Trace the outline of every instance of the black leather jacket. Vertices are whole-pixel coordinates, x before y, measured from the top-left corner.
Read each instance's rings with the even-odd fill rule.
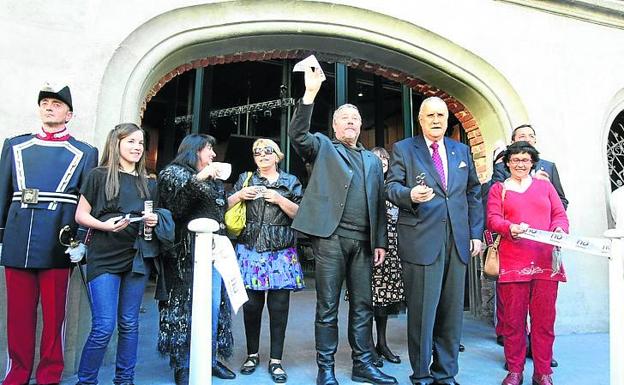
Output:
[[[296,233],[291,227],[292,219],[285,214],[278,205],[267,202],[262,198],[246,201],[246,225],[243,231],[236,240],[250,248],[255,247],[257,252],[273,251],[282,250],[296,245]],[[279,177],[274,183],[270,183],[266,178],[260,176],[258,171],[254,171],[247,186],[263,186],[275,190],[281,195],[295,203],[299,204],[303,195],[301,183],[295,176],[279,170]],[[240,175],[232,191],[232,195],[240,190],[248,174],[245,172]]]

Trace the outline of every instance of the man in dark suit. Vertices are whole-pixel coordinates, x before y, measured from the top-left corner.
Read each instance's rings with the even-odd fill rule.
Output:
[[[564,192],[555,163],[540,158],[539,162],[535,166],[533,176],[539,179],[543,179],[551,181],[560,198],[565,209],[567,208],[569,202],[565,196]],[[536,147],[536,133],[532,126],[528,124],[524,124],[515,128],[512,133],[511,143],[518,141],[526,141],[534,147]],[[501,182],[510,177],[510,173],[505,169],[505,165],[502,163],[498,163],[494,168],[492,178],[492,183],[500,181]]]
[[[408,312],[408,350],[413,373],[410,377],[413,384],[456,384],[455,377],[458,372],[458,356],[463,316],[464,288],[467,264],[471,255],[476,256],[480,252],[483,227],[483,210],[481,200],[480,185],[469,147],[444,136],[447,128],[448,110],[444,101],[436,96],[423,100],[418,117],[424,135],[402,140],[394,144],[391,163],[387,178],[386,192],[389,200],[400,207],[400,211],[397,225],[399,255],[402,262]]]
[[[567,209],[569,202],[566,197],[563,189],[555,163],[545,160],[541,158],[534,167],[533,177],[550,181],[557,192],[565,209]],[[519,141],[526,141],[534,147],[536,147],[536,134],[534,128],[528,124],[524,124],[517,127],[513,130],[511,139],[512,143]],[[504,331],[505,325],[503,318],[504,306],[500,300],[500,295],[498,295],[498,290],[499,286],[497,284],[496,329],[497,341],[500,345],[504,345]],[[502,162],[494,165],[493,174],[490,183],[502,182],[510,177],[510,173]],[[557,367],[558,363],[556,359],[552,358],[551,363],[551,367]],[[527,350],[527,356],[531,356],[530,344]]]
[[[377,384],[397,384],[396,379],[383,373],[372,364],[371,344],[372,310],[372,295],[371,284],[372,264],[378,265],[383,262],[387,245],[385,202],[383,191],[383,172],[380,160],[357,141],[360,133],[361,117],[356,107],[348,104],[340,107],[335,111],[332,125],[336,139],[332,140],[323,134],[309,132],[314,100],[324,78],[321,68],[307,68],[305,72],[305,93],[296,109],[289,128],[289,134],[293,147],[306,163],[312,164],[311,178],[292,224],[293,228],[311,236],[315,259],[317,300],[315,324],[315,336],[318,368],[317,385],[337,385],[334,369],[338,340],[338,307],[341,295],[342,282],[346,278],[350,305],[348,331],[348,336],[352,351],[353,366],[352,375],[353,381]]]

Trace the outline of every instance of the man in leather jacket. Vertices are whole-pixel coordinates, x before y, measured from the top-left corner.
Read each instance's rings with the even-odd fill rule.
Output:
[[[292,227],[311,236],[315,258],[317,300],[315,326],[315,336],[318,368],[317,385],[337,385],[334,370],[334,355],[337,349],[338,337],[337,315],[342,282],[346,278],[350,304],[348,334],[353,360],[352,381],[378,384],[397,384],[396,379],[385,374],[372,364],[371,328],[373,315],[371,282],[372,264],[379,265],[384,260],[387,243],[383,171],[381,162],[372,152],[365,150],[358,141],[361,125],[361,117],[357,108],[349,104],[339,107],[334,113],[332,126],[336,137],[334,141],[322,134],[309,132],[314,100],[324,78],[321,68],[306,68],[305,73],[305,93],[294,114],[289,130],[292,145],[304,161],[313,165],[311,177]]]

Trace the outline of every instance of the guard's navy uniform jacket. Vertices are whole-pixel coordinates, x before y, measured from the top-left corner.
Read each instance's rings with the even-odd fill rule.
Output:
[[[58,240],[59,231],[66,223],[76,227],[74,216],[79,197],[79,190],[88,173],[97,163],[98,153],[97,149],[68,135],[54,140],[43,140],[36,135],[28,134],[10,138],[5,140],[0,159],[0,240],[3,244],[0,264],[7,267],[18,268],[70,268],[70,258],[64,253],[66,246],[61,245]]]

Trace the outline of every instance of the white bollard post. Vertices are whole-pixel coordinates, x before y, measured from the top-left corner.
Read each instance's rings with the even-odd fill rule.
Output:
[[[212,268],[214,259],[212,254],[213,232],[218,231],[219,226],[216,221],[206,218],[201,218],[190,221],[188,225],[189,230],[196,233],[194,256],[192,300],[191,337],[189,369],[189,385],[197,385],[211,383],[212,370]]]
[[[622,365],[624,358],[624,320],[624,306],[622,294],[624,291],[624,189],[620,188],[612,192],[612,209],[616,222],[616,228],[607,230],[604,235],[612,240],[611,251],[611,255],[609,261],[609,293],[610,331],[609,335],[610,341],[610,385],[620,385],[624,384],[624,365]]]

